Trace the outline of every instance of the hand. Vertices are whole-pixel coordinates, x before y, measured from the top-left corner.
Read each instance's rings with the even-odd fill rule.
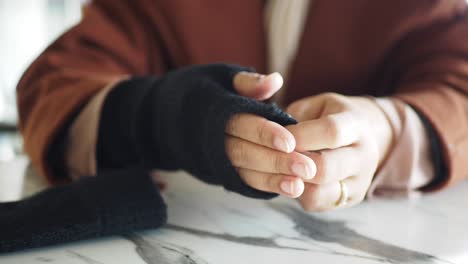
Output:
[[[336,94],[327,93],[302,99],[290,105],[286,111],[300,123],[287,127],[296,140],[296,151],[302,152],[314,161],[317,167],[317,172],[314,178],[306,182],[304,193],[298,198],[305,211],[321,211],[334,209],[341,196],[340,180],[344,182],[349,191],[349,197],[345,207],[356,205],[364,199],[374,175],[389,151],[393,138],[392,129],[385,115],[371,99],[366,97],[348,97]]]
[[[263,191],[281,194],[291,197],[297,197],[301,195],[304,189],[303,179],[310,179],[315,175],[316,169],[314,162],[305,155],[294,151],[296,145],[294,137],[287,129],[276,123],[259,116],[248,114],[237,114],[229,121],[226,130],[226,145],[227,155],[245,183],[254,188]],[[234,79],[234,87],[239,94],[259,100],[268,99],[282,87],[283,80],[280,74],[274,73],[267,76],[244,72],[236,75]]]
[[[249,197],[266,199],[276,196],[271,193],[262,192],[247,185],[231,163],[237,164],[244,176],[244,169],[257,169],[257,164],[271,170],[271,163],[265,163],[264,158],[271,158],[269,148],[256,148],[252,150],[245,144],[232,143],[232,140],[226,140],[226,127],[235,139],[265,140],[277,138],[292,141],[292,135],[283,127],[273,124],[275,129],[279,127],[280,133],[273,129],[274,137],[268,134],[271,123],[264,122],[265,129],[245,121],[242,128],[232,123],[243,122],[244,118],[237,118],[235,114],[244,113],[263,117],[283,126],[294,124],[295,120],[276,106],[260,102],[255,99],[240,95],[236,91],[242,94],[252,92],[252,96],[261,99],[269,96],[281,87],[281,76],[274,74],[257,83],[258,75],[247,74],[250,78],[241,77],[233,78],[239,73],[249,71],[249,68],[228,64],[207,64],[205,65],[193,65],[176,69],[161,76],[132,77],[117,84],[106,97],[100,120],[97,152],[99,168],[118,168],[137,165],[149,169],[175,170],[180,169],[207,183],[221,185],[227,190]],[[277,158],[273,159],[282,173],[289,173],[289,160]],[[236,155],[232,163],[225,145],[233,146],[234,152],[229,153]],[[251,155],[262,154],[255,157],[263,160],[253,165]],[[294,150],[294,143],[285,146],[287,151]],[[254,136],[255,131],[262,131],[262,135]],[[302,155],[302,160],[311,163],[308,158]],[[228,124],[233,118],[237,121]]]

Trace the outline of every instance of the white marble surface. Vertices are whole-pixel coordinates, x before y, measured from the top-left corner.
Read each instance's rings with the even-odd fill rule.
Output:
[[[468,262],[468,182],[444,192],[414,200],[368,201],[355,208],[327,213],[305,214],[294,201],[282,198],[266,201],[248,199],[202,183],[182,173],[164,175],[169,187],[164,193],[169,209],[169,224],[164,228],[129,235],[75,243],[0,256],[0,264],[14,263],[107,264],[132,263],[290,263],[452,263],[464,264]]]

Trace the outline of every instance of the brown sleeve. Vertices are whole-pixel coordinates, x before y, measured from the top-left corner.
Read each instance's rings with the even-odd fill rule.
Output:
[[[147,39],[148,34],[141,20],[142,7],[138,7],[137,1],[124,1],[96,0],[88,6],[81,22],[58,39],[50,46],[36,59],[23,76],[17,88],[17,96],[19,112],[19,126],[23,134],[25,150],[40,174],[45,176],[52,182],[56,182],[64,176],[57,177],[51,167],[53,161],[49,158],[51,146],[63,132],[66,127],[91,97],[110,84],[128,75],[147,74],[149,70],[148,54],[154,54],[154,50],[149,51],[149,44],[154,48],[155,44]]]
[[[445,178],[433,187],[438,188],[453,184],[466,178],[468,166],[468,15],[465,1],[432,1],[437,4],[426,16],[430,16],[449,5],[455,6],[451,12],[445,12],[443,16],[439,16],[430,23],[407,34],[392,54],[390,60],[397,77],[393,85],[397,87],[396,96],[412,106],[429,120],[439,137],[442,147],[443,157],[448,170]]]

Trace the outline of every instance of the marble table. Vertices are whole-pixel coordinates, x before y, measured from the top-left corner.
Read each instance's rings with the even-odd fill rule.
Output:
[[[279,198],[269,201],[253,200],[229,193],[220,188],[207,185],[183,173],[163,174],[169,188],[163,193],[168,205],[169,223],[165,228],[115,237],[80,242],[4,255],[0,255],[0,264],[16,263],[105,264],[134,263],[150,264],[179,263],[236,263],[370,263],[468,263],[468,182],[440,193],[410,200],[379,200],[368,201],[355,208],[324,213],[304,213],[294,200]]]

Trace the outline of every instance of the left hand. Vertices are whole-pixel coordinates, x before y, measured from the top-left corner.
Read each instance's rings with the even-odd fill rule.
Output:
[[[372,99],[365,97],[353,97],[330,93],[326,93],[299,100],[290,105],[286,111],[300,123],[286,127],[296,139],[296,150],[310,157],[316,163],[317,171],[313,179],[306,181],[304,193],[298,198],[304,209],[308,211],[323,211],[335,209],[342,195],[340,180],[346,185],[349,191],[349,195],[345,207],[356,205],[364,199],[374,175],[380,165],[387,155],[392,144],[393,134],[389,121],[385,115]]]

